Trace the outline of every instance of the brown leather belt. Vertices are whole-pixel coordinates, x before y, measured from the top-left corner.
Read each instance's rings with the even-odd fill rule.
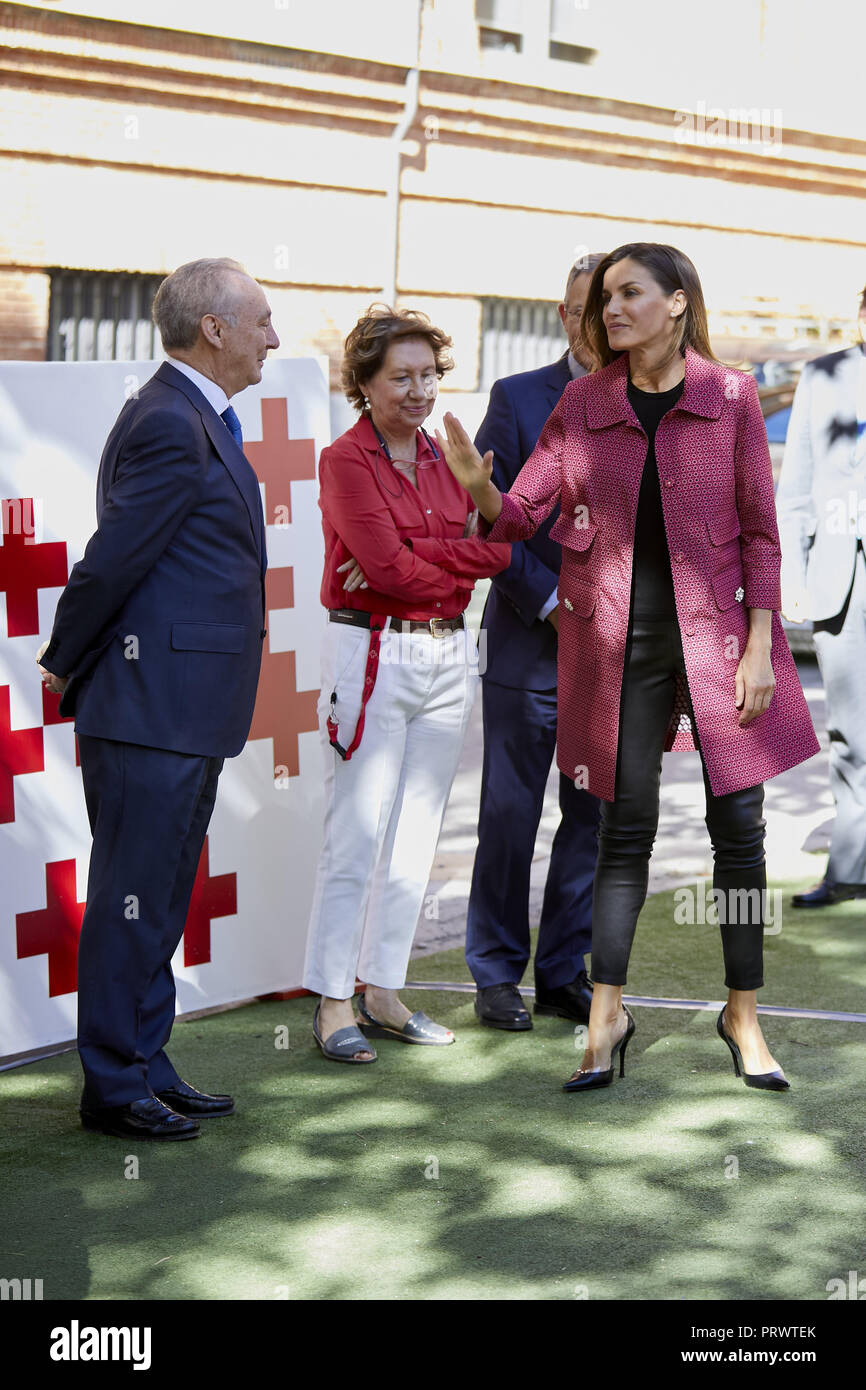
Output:
[[[451,618],[433,618],[426,620],[390,619],[390,630],[403,633],[410,632],[426,632],[434,636],[440,636],[465,628],[464,614],[460,614]],[[361,610],[328,610],[329,621],[340,622],[369,629],[371,614]]]

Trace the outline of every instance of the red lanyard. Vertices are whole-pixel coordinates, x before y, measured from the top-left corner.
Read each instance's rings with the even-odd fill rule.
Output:
[[[335,688],[330,696],[330,711],[327,721],[327,726],[330,743],[344,761],[348,761],[361,742],[365,721],[365,707],[373,692],[376,682],[381,634],[387,620],[387,616],[370,614],[370,638],[365,671],[365,676],[361,707],[353,739],[348,748],[344,748],[338,741],[338,724],[335,718],[337,693]]]

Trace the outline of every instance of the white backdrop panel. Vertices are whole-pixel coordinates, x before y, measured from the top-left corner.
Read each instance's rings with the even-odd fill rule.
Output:
[[[86,886],[90,838],[71,722],[56,722],[56,700],[43,696],[34,656],[50,634],[56,603],[68,574],[95,528],[95,483],[102,446],[125,399],[157,369],[158,362],[110,363],[0,363],[0,498],[4,499],[0,573],[0,937],[0,1058],[69,1040],[75,1035],[74,947]],[[253,732],[241,756],[226,761],[207,843],[210,878],[222,882],[196,890],[195,906],[215,890],[220,911],[235,891],[236,911],[202,920],[195,942],[182,941],[174,960],[180,1013],[300,985],[306,931],[321,833],[321,755],[314,720],[324,615],[318,600],[323,554],[315,462],[330,437],[327,368],[322,359],[268,361],[260,384],[234,398],[249,458],[259,475],[268,526],[268,634]],[[201,963],[183,963],[192,948]]]

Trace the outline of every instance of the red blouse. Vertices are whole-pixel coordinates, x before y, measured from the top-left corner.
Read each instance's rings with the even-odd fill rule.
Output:
[[[325,563],[320,598],[326,608],[349,608],[401,618],[418,619],[455,617],[467,607],[476,578],[494,575],[509,566],[511,550],[509,543],[490,543],[478,537],[463,539],[464,526],[475,505],[419,430],[417,437],[417,487],[389,462],[369,419],[363,415],[356,424],[321,452],[319,468],[320,497],[325,545]],[[359,564],[369,587],[348,591],[342,588],[348,572],[337,574],[337,568],[351,557]]]

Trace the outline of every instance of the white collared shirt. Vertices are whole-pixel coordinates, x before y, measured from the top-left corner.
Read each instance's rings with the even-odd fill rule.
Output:
[[[587,369],[580,364],[570,349],[567,356],[569,370],[572,380],[577,379],[587,374]]]
[[[222,388],[216,383],[188,364],[167,354],[167,361],[176,369],[186,376],[200,390],[217,414],[222,415],[229,405],[229,400]]]

